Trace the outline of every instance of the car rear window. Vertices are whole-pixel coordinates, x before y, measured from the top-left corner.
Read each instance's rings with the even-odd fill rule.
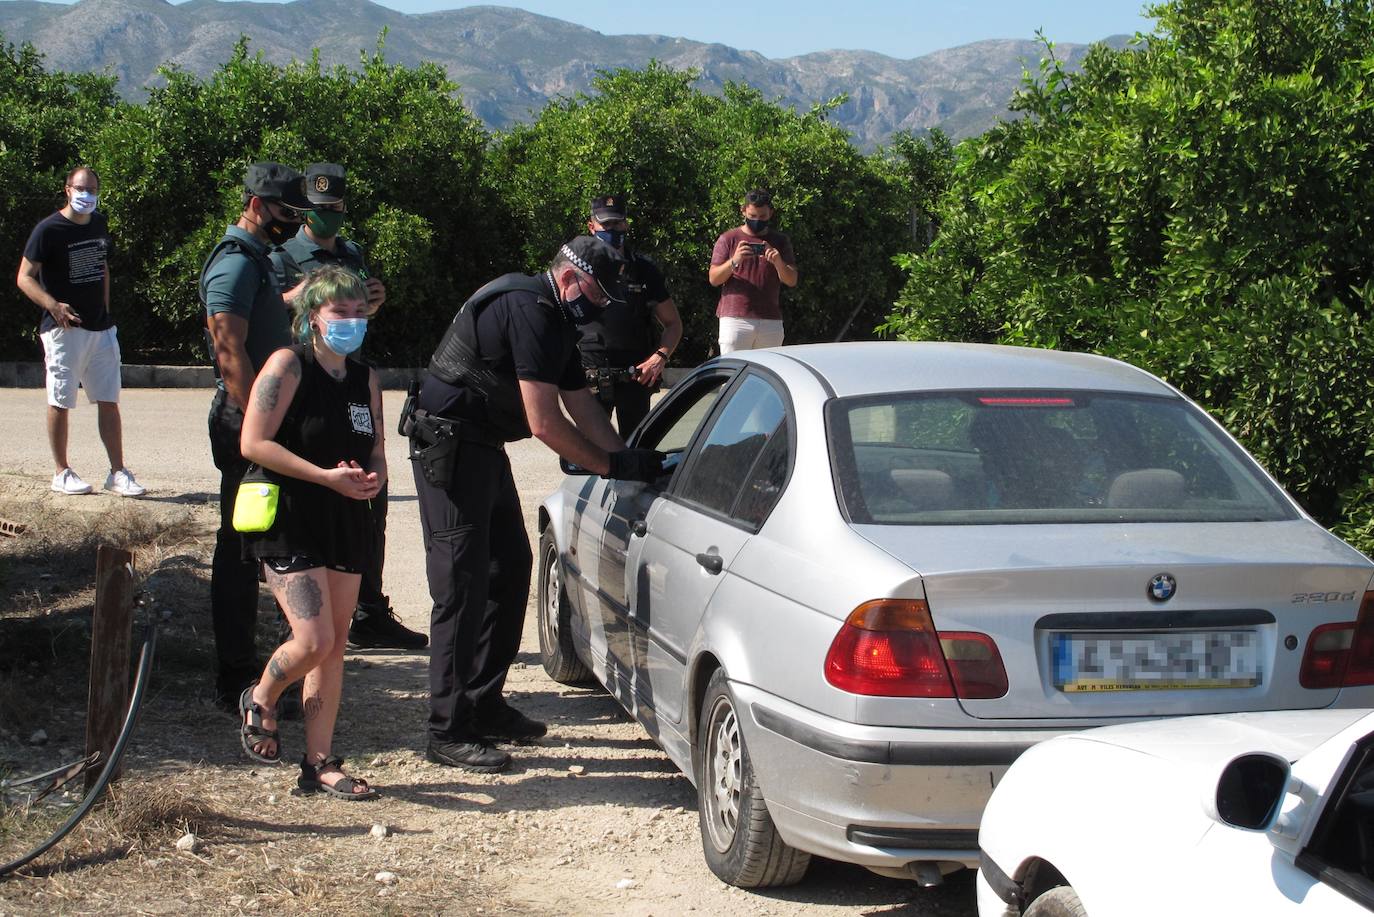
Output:
[[[826,409],[836,487],[850,522],[858,524],[964,524],[1269,521],[1295,518],[1286,499],[1233,440],[1220,434],[1201,411],[1183,399],[1102,393],[979,391],[893,395],[833,400]]]

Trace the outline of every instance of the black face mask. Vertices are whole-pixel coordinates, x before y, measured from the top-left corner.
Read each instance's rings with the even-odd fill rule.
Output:
[[[595,305],[586,295],[579,292],[578,296],[564,301],[563,305],[574,324],[580,326],[599,320],[605,309],[605,305]]]
[[[766,231],[770,224],[770,220],[764,219],[746,219],[745,222],[750,231],[756,234],[760,234]]]
[[[296,234],[300,224],[279,219],[268,206],[264,205],[263,211],[268,218],[265,222],[260,222],[260,227],[270,243],[279,246]]]

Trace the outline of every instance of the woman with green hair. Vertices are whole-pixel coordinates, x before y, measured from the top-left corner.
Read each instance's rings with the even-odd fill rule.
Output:
[[[307,792],[319,791],[352,800],[376,797],[364,779],[346,776],[331,746],[341,695],[343,663],[349,626],[370,544],[370,500],[377,496],[386,479],[380,388],[376,372],[349,356],[360,347],[366,330],[368,307],[364,283],[348,269],[331,264],[312,273],[294,303],[294,333],[301,343],[272,353],[255,380],[242,426],[241,451],[263,472],[247,474],[236,505],[235,525],[245,532],[246,551],[263,564],[266,580],[291,625],[292,637],[273,653],[260,679],[240,696],[241,744],[251,759],[275,764],[281,757],[276,704],[285,687],[302,678],[305,748],[298,785]]]

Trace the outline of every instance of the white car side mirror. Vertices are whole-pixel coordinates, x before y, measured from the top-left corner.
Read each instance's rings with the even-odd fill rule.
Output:
[[[1250,831],[1267,831],[1279,814],[1282,801],[1289,788],[1290,766],[1287,760],[1273,753],[1258,752],[1244,754],[1231,759],[1221,769],[1217,779],[1206,784],[1209,788],[1203,802],[1204,809],[1210,818],[1228,826]]]

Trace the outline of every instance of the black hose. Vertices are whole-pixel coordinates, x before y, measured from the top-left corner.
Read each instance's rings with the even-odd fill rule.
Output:
[[[26,865],[59,843],[89,812],[114,775],[136,723],[152,666],[157,634],[156,620],[149,622],[147,635],[141,650],[137,675],[123,726],[112,751],[98,778],[78,808],[56,832],[36,848],[15,861],[0,866],[0,879]]]

